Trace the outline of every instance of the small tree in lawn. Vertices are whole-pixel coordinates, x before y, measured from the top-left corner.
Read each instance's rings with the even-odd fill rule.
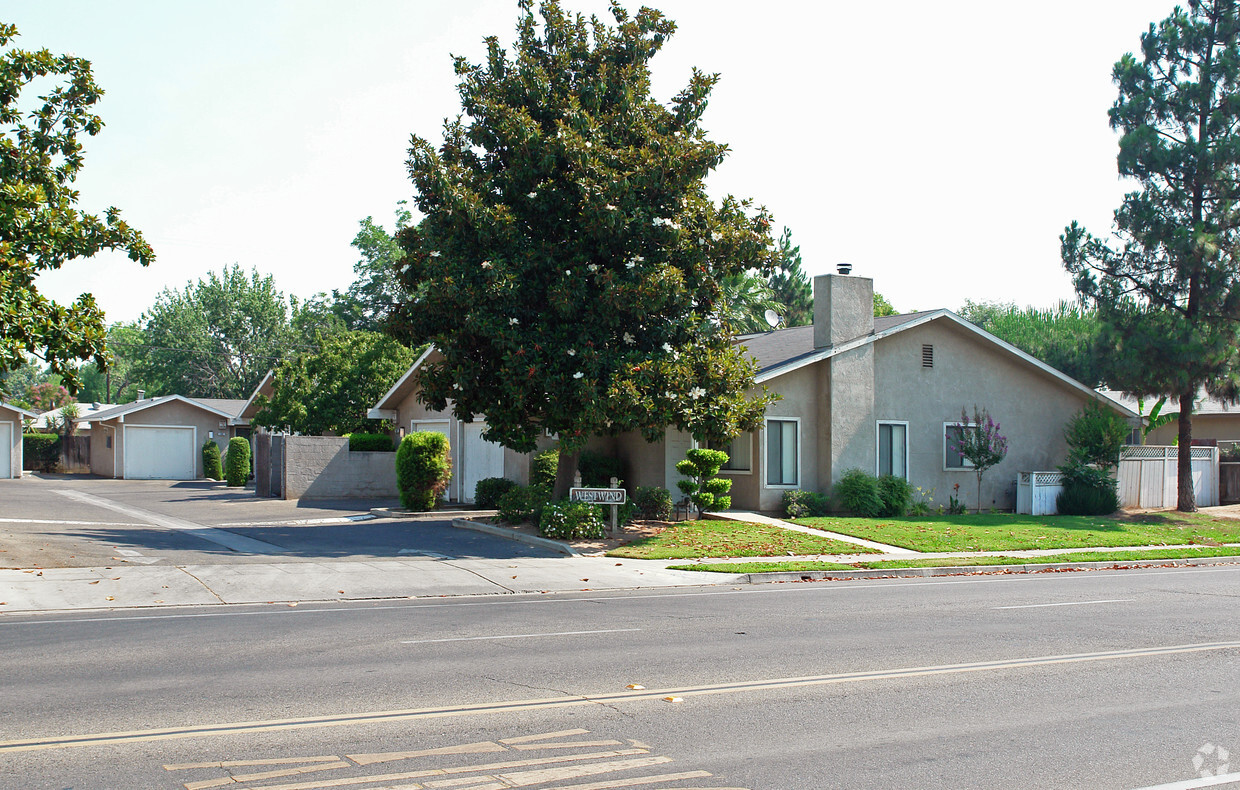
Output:
[[[981,512],[981,488],[983,477],[986,471],[1003,460],[1008,450],[1008,440],[999,433],[1000,425],[992,420],[986,409],[980,409],[975,405],[971,422],[966,410],[962,406],[961,421],[956,426],[959,436],[951,442],[952,449],[973,468],[977,478],[977,511]]]
[[[686,454],[686,459],[676,463],[676,471],[688,478],[677,481],[677,486],[697,507],[699,519],[707,508],[725,510],[731,507],[731,500],[728,494],[732,484],[730,479],[714,477],[729,458],[727,452],[707,449],[691,449]]]

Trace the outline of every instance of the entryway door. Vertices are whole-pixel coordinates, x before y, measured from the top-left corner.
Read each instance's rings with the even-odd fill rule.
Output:
[[[504,476],[504,449],[501,445],[486,441],[481,435],[486,427],[485,422],[462,423],[463,445],[461,456],[462,472],[460,478],[462,483],[461,500],[473,504],[477,483],[484,479]]]
[[[13,462],[13,423],[0,423],[0,479],[7,479],[13,477],[12,460]]]
[[[675,465],[686,458],[687,451],[695,446],[695,442],[689,433],[670,428],[665,431],[665,486],[671,494],[673,501],[679,503],[685,496],[676,485],[678,480],[687,479],[676,470]]]

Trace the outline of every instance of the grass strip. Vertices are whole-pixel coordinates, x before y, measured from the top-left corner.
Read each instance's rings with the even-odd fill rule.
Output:
[[[633,541],[608,552],[606,556],[635,559],[676,559],[722,557],[768,556],[790,554],[846,554],[875,553],[874,550],[829,538],[787,530],[776,526],[724,520],[700,520],[680,522],[656,535]]]

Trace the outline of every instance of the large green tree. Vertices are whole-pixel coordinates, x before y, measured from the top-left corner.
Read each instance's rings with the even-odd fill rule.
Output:
[[[285,359],[275,369],[274,390],[271,399],[260,396],[262,406],[252,421],[259,425],[311,435],[330,433],[340,435],[356,431],[378,430],[381,426],[379,421],[365,419],[366,412],[409,367],[414,360],[414,352],[393,339],[379,333],[360,331],[345,331],[319,338],[319,350],[298,352]]]
[[[147,395],[166,394],[223,398],[247,398],[269,368],[295,349],[289,323],[290,306],[270,275],[262,276],[254,269],[248,275],[236,264],[195,283],[189,281],[183,290],[165,289],[142,318],[145,352],[136,374],[152,388]]]
[[[803,270],[800,246],[792,244],[790,228],[785,227],[779,238],[777,270],[770,276],[768,283],[774,295],[774,299],[782,305],[782,315],[784,326],[791,327],[809,325],[813,323],[813,295],[812,284]]]
[[[444,357],[421,368],[421,399],[435,409],[451,404],[457,417],[486,416],[486,437],[519,451],[531,451],[544,429],[559,434],[562,450],[557,489],[564,489],[578,450],[593,435],[638,431],[653,442],[671,425],[702,439],[723,440],[757,426],[771,395],[749,393],[756,368],[733,347],[734,326],[717,314],[723,279],[753,270],[768,276],[775,265],[767,211],[728,196],[718,205],[707,196],[702,181],[722,162],[728,148],[707,138],[700,121],[717,76],[694,70],[688,85],[666,105],[651,97],[649,63],[675,29],[674,23],[646,7],[633,16],[613,4],[614,25],[565,13],[558,2],[523,0],[512,56],[491,36],[483,64],[454,59],[464,116],[446,124],[442,147],[414,136],[408,165],[424,221],[401,232],[403,284],[415,296],[400,308],[394,329],[412,345],[432,341]]]
[[[981,328],[1081,382],[1095,388],[1113,380],[1110,348],[1103,341],[1103,325],[1094,311],[1083,308],[1075,302],[1061,301],[1052,308],[1018,308],[1013,303],[990,302],[975,302],[967,299],[959,314]]]
[[[1063,260],[1082,298],[1097,308],[1115,353],[1116,387],[1143,395],[1169,394],[1179,400],[1178,510],[1195,511],[1190,459],[1192,403],[1203,385],[1216,396],[1237,397],[1237,322],[1240,318],[1240,269],[1237,265],[1240,219],[1236,199],[1240,160],[1240,27],[1235,0],[1190,0],[1187,9],[1181,8],[1142,35],[1140,55],[1126,54],[1113,68],[1119,96],[1110,110],[1110,126],[1120,132],[1119,175],[1135,180],[1138,188],[1126,195],[1115,214],[1115,239],[1095,238],[1073,221],[1061,238]]]
[[[108,208],[102,218],[76,209],[79,194],[72,186],[83,164],[81,135],[94,136],[104,127],[101,118],[91,110],[103,92],[94,81],[89,61],[73,56],[10,48],[0,53],[0,371],[24,366],[28,353],[38,357],[74,391],[79,385],[76,371],[78,360],[94,359],[101,368],[108,363],[104,317],[91,294],[82,294],[69,306],[57,304],[40,293],[35,282],[41,272],[58,269],[69,260],[91,257],[102,250],[124,250],[132,260],[146,266],[155,256],[139,232],[122,221],[118,209]],[[18,34],[14,25],[0,24],[0,48],[7,47]],[[42,92],[36,99],[22,94],[31,87]]]
[[[153,386],[147,385],[139,376],[142,366],[136,363],[144,357],[146,344],[143,330],[135,323],[115,323],[107,328],[107,345],[113,361],[106,369],[95,363],[84,364],[79,370],[81,385],[78,395],[79,400],[85,402],[122,403],[134,400],[138,389],[155,391]]]
[[[404,201],[400,201],[395,212],[394,232],[390,233],[370,217],[361,220],[359,230],[351,244],[362,256],[354,265],[355,280],[345,292],[332,291],[331,311],[340,317],[348,329],[372,331],[381,331],[390,312],[409,297],[396,273],[398,261],[403,257],[403,251],[394,236],[411,223],[412,215]]]

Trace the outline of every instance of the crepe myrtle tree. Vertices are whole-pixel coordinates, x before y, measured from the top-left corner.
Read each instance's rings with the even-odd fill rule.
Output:
[[[408,164],[423,221],[398,233],[405,255],[396,268],[411,298],[396,310],[391,330],[408,344],[433,343],[443,357],[420,368],[420,400],[435,410],[451,405],[458,418],[486,417],[486,438],[519,451],[531,451],[544,429],[560,436],[561,450],[556,493],[566,493],[580,449],[590,437],[638,430],[651,442],[672,425],[702,440],[725,440],[757,426],[772,395],[754,387],[755,365],[733,345],[734,327],[720,309],[721,281],[752,270],[769,277],[777,261],[767,210],[729,196],[717,204],[707,196],[702,182],[724,160],[728,146],[709,140],[699,123],[717,76],[694,70],[688,85],[665,106],[651,97],[648,63],[676,28],[673,22],[647,7],[632,16],[613,3],[614,25],[565,13],[558,2],[522,2],[514,52],[509,53],[491,36],[483,64],[454,59],[463,116],[446,123],[441,147],[415,135]]]

